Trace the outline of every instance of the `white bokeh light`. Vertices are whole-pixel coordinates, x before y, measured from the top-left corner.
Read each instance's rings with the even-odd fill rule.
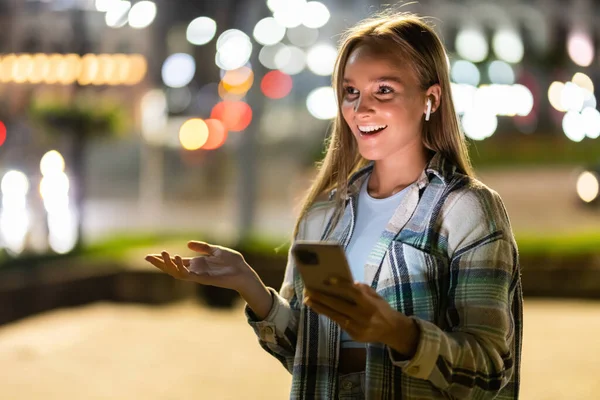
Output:
[[[548,91],[548,95],[549,101],[553,108],[559,111],[564,112],[566,111],[562,104],[562,93],[564,89],[565,85],[563,82],[553,81],[549,87]]]
[[[285,8],[288,0],[267,0],[267,6],[270,10],[273,13],[279,10],[281,10]]]
[[[307,56],[307,65],[310,70],[317,75],[328,76],[332,74],[337,56],[337,51],[331,44],[319,44],[309,49]]]
[[[250,38],[242,31],[235,29],[231,29],[222,33],[217,40],[217,53],[214,59],[218,67],[224,70],[233,70],[244,66],[250,59],[253,47]]]
[[[278,69],[283,72],[289,75],[294,75],[300,73],[306,66],[306,56],[305,52],[301,49],[297,47],[293,46],[287,46],[287,47],[280,49],[275,56],[275,63]]]
[[[584,73],[580,72],[576,72],[572,78],[572,82],[576,84],[580,87],[587,90],[592,93],[594,92],[594,85],[592,80],[589,76]]]
[[[149,26],[154,20],[157,14],[157,8],[155,3],[151,1],[144,0],[137,3],[132,6],[129,12],[129,24],[132,28],[141,29]]]
[[[456,113],[462,114],[473,109],[473,102],[474,98],[477,88],[471,85],[463,84],[451,83],[451,91]]]
[[[578,112],[582,110],[585,99],[585,94],[584,90],[577,85],[571,82],[566,82],[563,89],[561,93],[561,105],[563,109]]]
[[[14,170],[10,170],[4,175],[0,184],[0,188],[3,196],[25,196],[29,189],[29,182],[26,175],[20,171]]]
[[[166,85],[174,88],[183,87],[189,84],[192,80],[196,71],[196,64],[194,59],[191,55],[183,53],[177,53],[168,57],[165,61],[162,67],[162,78],[165,84]]]
[[[568,35],[567,42],[567,50],[570,57],[575,64],[584,67],[590,66],[594,58],[594,46],[590,35],[585,32],[579,31],[573,31]]]
[[[498,124],[497,116],[490,112],[486,112],[483,110],[478,110],[476,111],[470,111],[465,113],[462,117],[462,125],[465,135],[474,140],[483,140],[493,135],[497,128]]]
[[[534,104],[534,98],[532,93],[529,88],[523,85],[519,84],[511,85],[512,99],[511,103],[513,104],[515,114],[521,116],[525,116],[529,115],[533,108]]]
[[[216,22],[212,19],[208,17],[199,17],[190,22],[187,28],[186,33],[186,38],[189,43],[196,45],[203,45],[209,42],[213,39],[216,34],[217,26]]]
[[[333,89],[330,87],[320,87],[311,91],[307,97],[306,105],[308,110],[312,116],[318,119],[325,120],[334,118],[337,114],[337,103]]]
[[[286,32],[286,28],[279,24],[273,17],[264,18],[257,23],[253,31],[253,36],[255,40],[259,43],[263,45],[272,45],[281,41],[284,37]]]
[[[272,69],[278,69],[276,62],[275,64],[275,59],[278,53],[288,46],[282,43],[278,43],[271,46],[266,46],[261,49],[259,53],[259,62],[267,68]]]
[[[562,122],[562,127],[565,134],[569,139],[575,142],[581,142],[586,136],[584,123],[585,122],[582,116],[579,112],[573,111],[568,111],[564,116]]]
[[[287,28],[293,28],[298,26],[302,23],[305,16],[305,9],[307,5],[306,0],[286,0],[285,6],[277,7],[273,13],[273,17],[276,19],[279,24]]]
[[[488,44],[482,31],[475,28],[470,28],[460,31],[456,38],[455,47],[459,55],[465,59],[474,62],[481,62],[488,56],[489,48]]]
[[[65,163],[64,159],[60,153],[56,150],[52,150],[46,153],[45,153],[40,162],[40,170],[43,176],[52,175],[50,174],[60,173],[64,172],[65,167]]]
[[[295,46],[302,47],[308,47],[316,43],[318,39],[319,35],[318,29],[309,28],[303,25],[293,28],[287,29],[286,35],[291,44]]]
[[[166,129],[167,123],[167,102],[165,94],[161,89],[152,89],[145,94],[141,101],[141,128],[144,139],[150,143],[157,144],[162,144],[166,142],[166,137],[167,133]]]
[[[589,203],[593,201],[598,197],[600,189],[600,184],[599,179],[597,175],[593,173],[588,171],[583,171],[579,176],[577,180],[576,186],[576,190],[579,197],[584,201]]]
[[[326,5],[320,2],[315,1],[311,1],[306,4],[304,10],[304,14],[302,20],[302,24],[307,27],[312,28],[319,28],[327,24],[330,18],[330,13]]]
[[[592,139],[597,139],[600,135],[600,113],[596,108],[587,107],[582,110],[581,114],[584,126],[586,136]]]
[[[505,61],[495,60],[488,65],[488,75],[492,83],[497,84],[505,84],[509,85],[515,83],[515,74],[511,66]]]
[[[457,83],[464,84],[468,84],[473,86],[477,86],[480,81],[480,73],[478,68],[472,63],[468,61],[463,60],[459,60],[454,63],[451,72],[452,80]]]
[[[521,62],[523,58],[524,50],[522,39],[516,31],[512,29],[500,29],[494,34],[492,42],[494,51],[497,57],[502,60],[513,64]]]
[[[102,12],[107,12],[111,7],[112,6],[120,1],[121,0],[95,0],[95,7],[97,11]]]
[[[105,21],[108,27],[117,28],[124,26],[128,21],[128,15],[131,8],[131,2],[122,0],[111,4],[105,15]]]

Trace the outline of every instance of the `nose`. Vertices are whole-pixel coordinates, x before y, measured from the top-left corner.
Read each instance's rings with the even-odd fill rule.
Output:
[[[360,95],[358,99],[356,101],[354,105],[354,112],[357,114],[367,114],[373,111],[372,106],[370,102],[366,96]]]

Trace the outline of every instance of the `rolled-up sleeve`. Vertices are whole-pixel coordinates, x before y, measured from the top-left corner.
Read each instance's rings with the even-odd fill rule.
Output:
[[[434,386],[455,398],[494,398],[505,387],[511,383],[515,369],[515,365],[520,359],[522,305],[518,254],[508,219],[501,200],[496,193],[486,188],[482,188],[459,198],[448,215],[448,223],[462,222],[457,232],[448,234],[452,254],[450,260],[449,279],[445,314],[447,326],[444,330],[433,323],[413,317],[420,328],[419,344],[415,354],[408,360],[388,348],[390,359],[409,376],[430,381]]]

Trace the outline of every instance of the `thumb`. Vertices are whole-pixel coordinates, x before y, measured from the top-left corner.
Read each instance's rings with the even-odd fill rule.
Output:
[[[205,242],[199,241],[189,241],[188,244],[188,248],[193,251],[198,252],[205,255],[213,255],[216,249],[216,248],[212,246]]]

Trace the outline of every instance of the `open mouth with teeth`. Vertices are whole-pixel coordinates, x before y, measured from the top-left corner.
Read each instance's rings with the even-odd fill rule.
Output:
[[[363,136],[373,136],[381,132],[387,128],[387,125],[381,125],[379,126],[358,126],[359,131],[362,137]]]

